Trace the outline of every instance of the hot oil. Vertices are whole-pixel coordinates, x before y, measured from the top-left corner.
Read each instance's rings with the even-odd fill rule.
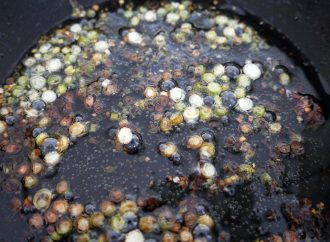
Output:
[[[15,196],[22,197],[27,194],[33,194],[41,187],[54,187],[60,180],[64,179],[69,182],[75,201],[85,204],[90,203],[97,205],[101,200],[106,198],[113,187],[121,187],[127,194],[150,196],[154,196],[160,199],[164,205],[175,207],[186,198],[196,196],[209,211],[216,223],[215,232],[228,231],[233,241],[244,239],[249,241],[272,234],[281,234],[287,229],[287,224],[281,213],[281,204],[309,197],[314,202],[326,201],[326,196],[322,195],[325,187],[315,188],[315,184],[319,184],[320,180],[304,179],[309,175],[318,174],[318,168],[326,168],[327,158],[321,155],[327,146],[319,135],[326,137],[329,127],[325,125],[316,128],[297,123],[297,114],[292,111],[297,105],[297,101],[291,98],[291,93],[307,93],[320,98],[304,68],[294,59],[290,58],[290,51],[281,49],[278,43],[271,40],[259,42],[259,46],[242,45],[234,46],[230,50],[213,49],[196,34],[188,43],[178,44],[172,39],[173,27],[166,24],[161,19],[151,23],[141,23],[135,30],[143,35],[152,38],[161,32],[166,38],[166,54],[157,52],[157,48],[151,44],[147,48],[141,49],[128,45],[110,50],[112,76],[120,92],[111,96],[104,95],[91,88],[90,92],[95,93],[102,107],[100,114],[95,117],[92,110],[86,108],[82,97],[74,98],[74,103],[71,111],[76,115],[81,116],[82,120],[97,123],[98,129],[77,140],[64,155],[59,165],[40,178],[38,186],[28,191],[17,191]],[[132,108],[134,101],[143,98],[143,88],[147,85],[154,84],[151,76],[159,76],[166,70],[179,70],[182,74],[175,79],[180,87],[187,90],[192,90],[191,80],[194,76],[190,69],[198,64],[202,64],[209,68],[218,63],[236,62],[243,67],[245,60],[253,60],[264,64],[264,73],[260,79],[253,82],[252,93],[257,103],[268,104],[278,110],[280,121],[287,133],[269,136],[261,131],[252,135],[249,140],[255,151],[255,155],[249,160],[257,169],[272,171],[275,180],[282,184],[281,189],[277,192],[268,194],[257,176],[247,182],[231,187],[229,191],[217,191],[213,193],[206,187],[193,192],[186,188],[168,181],[175,176],[193,179],[198,161],[198,152],[187,149],[185,143],[188,136],[210,129],[215,134],[216,154],[214,164],[221,179],[227,176],[222,167],[228,163],[244,164],[243,153],[230,152],[224,148],[227,137],[240,135],[236,119],[239,113],[235,110],[229,114],[227,121],[217,120],[190,125],[181,125],[168,134],[160,132],[150,132],[154,113],[154,107],[141,111]],[[118,121],[109,119],[108,113],[118,113],[124,105],[129,111],[127,118],[142,136],[143,145],[137,154],[128,154],[121,150],[115,149],[115,143],[109,135],[109,129],[118,127]],[[299,156],[284,156],[283,160],[273,170],[269,168],[274,158],[273,150],[276,143],[290,140],[291,133],[301,133],[306,154]],[[117,20],[103,23],[99,28],[114,41],[120,41],[127,22],[118,12],[105,13]],[[176,143],[181,157],[180,163],[176,164],[159,154],[157,147],[159,142],[171,141]],[[278,63],[288,68],[292,79],[285,91],[281,93],[277,77],[270,67],[275,67]],[[4,164],[13,163],[24,160],[27,153],[23,151],[16,155],[3,154]],[[188,46],[197,40],[202,55],[192,57]],[[13,216],[8,208],[10,196],[6,192],[1,205],[6,212],[5,217]],[[265,219],[265,213],[272,208],[278,217],[274,223]],[[57,108],[56,112],[61,113],[66,97],[61,97],[53,104]],[[47,130],[60,131],[64,129],[54,122]],[[0,228],[4,231],[12,224],[4,219]],[[192,31],[197,34],[201,27],[196,27],[194,22]],[[134,54],[142,60],[128,61]],[[94,75],[86,77],[93,86]],[[172,108],[165,106],[162,111]],[[29,234],[35,233],[30,230]]]

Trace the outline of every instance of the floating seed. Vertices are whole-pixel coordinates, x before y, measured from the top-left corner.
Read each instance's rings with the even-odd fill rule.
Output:
[[[76,203],[78,204],[70,204],[69,208],[68,209],[69,213],[72,218],[76,218],[80,216],[84,211],[84,206],[82,204]]]
[[[145,91],[144,92],[144,96],[148,99],[154,99],[158,94],[157,89],[153,87],[146,87]]]
[[[127,144],[131,142],[133,138],[133,134],[131,130],[132,129],[126,128],[128,127],[124,127],[120,129],[117,135],[118,141],[122,144]]]
[[[52,209],[59,214],[65,214],[67,213],[69,208],[69,204],[68,204],[67,200],[63,199],[59,199],[59,200],[54,201],[52,205]]]
[[[55,92],[51,90],[47,90],[43,92],[41,98],[45,103],[52,103],[56,100],[57,96]]]
[[[48,224],[51,224],[56,223],[57,219],[58,219],[58,215],[55,211],[51,210],[47,210],[45,213],[45,219]]]
[[[35,194],[33,198],[33,205],[39,210],[43,210],[48,209],[51,203],[52,198],[52,194],[51,191],[45,188],[41,188],[43,189],[38,190]]]
[[[142,43],[143,39],[141,34],[135,31],[131,32],[130,31],[127,35],[128,41],[128,43],[135,45],[140,45]]]
[[[166,143],[161,143],[158,145],[158,149],[161,155],[166,157],[168,158],[172,156],[173,154],[177,152],[177,148],[175,144],[171,142],[164,142]]]
[[[116,207],[112,202],[105,200],[103,200],[100,205],[100,209],[102,213],[106,216],[110,216],[116,211]]]
[[[54,166],[58,164],[61,160],[62,157],[61,154],[56,151],[52,151],[52,152],[47,153],[44,158],[45,163],[50,166]]]
[[[181,232],[180,230],[179,239],[180,241],[185,242],[191,242],[193,241],[193,237],[191,232],[187,230],[182,230]]]
[[[113,188],[110,193],[110,200],[115,203],[121,203],[119,202],[123,201],[124,197],[124,195],[123,191],[119,188]]]
[[[67,192],[69,191],[69,186],[68,182],[64,181],[59,181],[61,182],[57,183],[56,188],[56,192],[61,195],[62,195]]]
[[[250,134],[252,132],[253,128],[251,124],[249,123],[241,123],[239,127],[241,132],[245,134]]]
[[[255,115],[260,118],[264,117],[266,112],[265,107],[261,105],[257,105],[259,106],[255,106],[253,109],[253,111],[254,115]]]
[[[29,220],[29,224],[36,229],[40,229],[43,228],[44,224],[44,219],[42,215],[38,213],[34,214],[33,214],[31,218]]]
[[[56,224],[56,229],[57,233],[59,233],[61,235],[65,235],[69,233],[72,229],[72,221],[68,218],[64,217],[59,220],[58,221]]]
[[[204,102],[202,97],[200,95],[196,94],[192,94],[191,96],[190,94],[189,100],[189,104],[190,102],[191,106],[195,107],[199,107],[203,106]]]
[[[157,230],[158,227],[157,220],[154,216],[148,215],[143,217],[139,220],[139,226],[140,230],[144,233],[150,233],[156,230]]]
[[[172,124],[169,118],[165,117],[161,119],[160,124],[160,130],[165,133],[167,133],[171,131],[172,129]]]
[[[128,144],[124,144],[125,151],[129,154],[136,154],[142,147],[142,139],[141,135],[137,134],[138,133],[133,133],[132,138],[132,139]]]
[[[169,208],[166,207],[162,209],[162,210],[158,216],[158,223],[162,231],[171,229],[175,221],[175,217],[173,213]]]
[[[283,154],[287,154],[291,152],[290,151],[291,149],[289,144],[283,143],[278,143],[275,148],[276,150],[277,151]]]
[[[218,65],[214,66],[213,71],[214,75],[218,77],[221,77],[225,72],[225,67],[221,64],[216,64]]]
[[[245,112],[251,110],[253,107],[253,101],[249,98],[241,98],[238,100],[238,104],[237,102],[239,110]]]
[[[280,123],[276,122],[275,123],[271,123],[269,126],[269,129],[270,133],[276,134],[277,133],[281,132],[282,126]]]
[[[122,229],[123,232],[127,232],[137,228],[138,224],[138,218],[135,214],[131,212],[124,213],[122,217],[124,221],[124,227]]]
[[[204,163],[203,165],[202,163],[201,170],[201,174],[206,178],[212,178],[216,175],[216,171],[214,166],[210,163]]]
[[[129,200],[125,200],[127,201],[123,201],[120,205],[119,212],[122,214],[124,214],[128,212],[137,213],[139,209],[136,203],[136,202]]]
[[[199,120],[199,116],[200,114],[198,109],[194,107],[189,107],[185,108],[185,109],[183,113],[184,120],[189,124],[193,124],[195,123]]]
[[[61,153],[62,153],[68,149],[70,144],[70,141],[68,137],[61,135],[57,138],[57,150]]]
[[[197,223],[205,225],[211,229],[214,227],[214,221],[211,216],[207,214],[202,214],[204,215],[199,216],[197,220]]]
[[[162,80],[159,85],[161,91],[165,91],[166,92],[170,91],[170,90],[175,88],[177,85],[177,84],[174,80],[170,79],[168,80]]]
[[[79,137],[83,136],[88,132],[87,125],[81,122],[76,122],[72,124],[69,128],[69,134],[74,137]]]
[[[221,97],[222,103],[225,107],[231,109],[236,105],[237,101],[235,96],[233,92],[229,91],[225,91],[221,93]]]
[[[4,134],[4,132],[7,128],[7,126],[6,122],[5,122],[1,120],[0,121],[0,136],[3,132]]]
[[[197,222],[197,213],[196,215],[195,211],[187,211],[183,216],[183,220],[184,222],[187,227],[191,228],[195,226]]]
[[[189,137],[187,141],[187,148],[192,149],[199,149],[202,145],[204,141],[202,137],[198,135],[194,135],[190,137]]]
[[[170,98],[175,102],[183,101],[185,98],[185,91],[183,89],[176,87],[175,87],[170,90]]]
[[[144,242],[145,240],[145,239],[143,235],[139,229],[134,229],[136,230],[131,231],[127,234],[125,238],[125,242]]]
[[[34,187],[37,183],[38,181],[37,177],[36,177],[33,175],[27,175],[29,176],[25,176],[23,179],[23,184],[25,188],[30,189]]]
[[[50,152],[56,151],[58,147],[58,141],[54,138],[52,138],[48,137],[50,138],[45,138],[42,142],[40,146],[40,148],[43,154],[46,154]]]
[[[78,232],[81,233],[87,233],[85,232],[89,231],[90,227],[89,225],[89,221],[88,217],[84,216],[79,217],[76,221],[76,225],[75,225]]]
[[[181,125],[179,124],[183,123],[184,119],[182,114],[178,112],[174,113],[170,116],[170,121],[172,125],[176,126],[177,125]]]
[[[110,224],[110,225],[112,229],[113,230],[117,232],[120,232],[123,228],[125,226],[125,222],[120,214],[116,214],[116,215],[111,217]]]
[[[262,73],[260,69],[257,64],[252,63],[248,63],[244,65],[243,70],[244,74],[246,74],[251,80],[255,80],[260,78]]]
[[[62,63],[60,59],[56,58],[54,59],[50,59],[52,60],[47,61],[46,66],[46,70],[51,73],[59,71],[62,67]]]
[[[225,74],[231,79],[235,79],[240,73],[240,66],[238,64],[232,63],[226,63],[225,66]]]
[[[38,90],[43,89],[41,88],[45,87],[46,83],[46,79],[44,77],[40,76],[33,76],[32,78],[31,76],[30,83],[31,87]]]
[[[90,217],[90,224],[92,228],[98,228],[103,226],[105,218],[103,214],[99,212],[97,212],[93,213]]]

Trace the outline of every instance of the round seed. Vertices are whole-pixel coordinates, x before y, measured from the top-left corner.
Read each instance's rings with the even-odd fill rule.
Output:
[[[175,144],[171,142],[167,142],[165,143],[160,143],[158,146],[158,147],[160,154],[164,156],[169,158],[170,157],[175,153],[177,152],[177,148]]]
[[[175,102],[183,101],[185,98],[185,91],[183,89],[176,87],[170,90],[170,98]]]
[[[201,174],[206,178],[212,178],[216,175],[216,171],[214,166],[210,163],[207,162],[207,163],[202,164],[201,170]]]
[[[61,160],[61,154],[56,151],[52,151],[52,152],[47,153],[44,158],[44,160],[47,165],[54,166],[58,164]]]
[[[125,238],[125,242],[144,242],[145,240],[145,239],[142,233],[139,229],[134,229],[136,230],[131,231],[127,234]]]
[[[52,198],[52,194],[50,190],[45,188],[41,188],[43,189],[38,190],[35,194],[33,198],[33,204],[37,209],[42,210],[48,209],[51,203]]]
[[[44,77],[40,76],[33,76],[32,78],[31,76],[30,83],[31,87],[38,90],[43,88],[44,86],[45,88],[46,83],[46,79]]]
[[[221,64],[217,64],[219,65],[214,66],[213,71],[214,75],[218,77],[222,76],[225,72],[225,67]]]
[[[243,111],[244,112],[251,110],[253,107],[253,101],[249,98],[240,98],[238,101],[238,106],[239,110]]]
[[[248,63],[244,65],[243,70],[244,74],[246,74],[250,79],[255,80],[260,78],[262,73],[260,69],[257,64],[252,63]]]
[[[52,60],[47,61],[46,66],[46,70],[51,73],[59,71],[62,67],[62,63],[60,59],[56,58],[54,59],[50,59]]]
[[[199,149],[202,145],[204,141],[202,137],[198,135],[194,135],[190,137],[189,137],[187,141],[187,148],[192,149]]]
[[[189,104],[190,102],[191,106],[196,107],[200,107],[204,104],[203,99],[200,95],[196,94],[192,94],[189,98]]]
[[[87,133],[87,129],[86,125],[80,122],[76,122],[72,124],[69,128],[69,134],[73,137],[80,137],[86,134]]]
[[[41,98],[45,103],[51,103],[55,101],[57,97],[57,96],[55,92],[51,90],[47,90],[43,92]]]
[[[132,130],[126,127],[124,127],[120,129],[117,135],[118,141],[122,144],[128,144],[132,141],[133,137],[133,135]]]
[[[184,119],[187,123],[192,124],[197,122],[199,118],[199,110],[197,108],[193,107],[188,107],[184,110],[183,115]]]
[[[136,45],[140,45],[142,43],[143,39],[141,34],[135,31],[131,32],[130,31],[127,35],[128,41],[130,44]]]
[[[237,101],[235,96],[233,92],[229,91],[225,91],[221,93],[221,96],[222,104],[226,107],[230,109],[231,109],[236,105]]]

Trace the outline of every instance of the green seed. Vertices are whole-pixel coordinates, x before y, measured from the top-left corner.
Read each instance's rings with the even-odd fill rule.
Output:
[[[266,172],[264,172],[260,177],[261,182],[265,185],[271,183],[272,181],[272,177]]]
[[[51,233],[50,238],[52,239],[50,240],[56,241],[60,241],[61,239],[61,235],[55,231],[56,232]]]
[[[186,41],[185,33],[181,32],[178,32],[174,34],[174,40],[178,43],[182,43]]]
[[[215,82],[210,82],[207,86],[208,93],[211,95],[219,95],[221,93],[222,89],[220,84]]]
[[[230,78],[226,75],[222,75],[220,79],[224,82],[229,82],[230,80]]]
[[[52,75],[48,77],[47,82],[50,86],[57,85],[58,85],[62,80],[61,76],[57,75]]]
[[[222,117],[227,115],[228,113],[228,109],[223,106],[219,106],[221,107],[216,107],[214,111],[214,114],[219,117]]]
[[[183,112],[185,110],[186,106],[184,102],[179,102],[175,103],[175,107],[174,105],[175,110],[179,112]]]
[[[61,235],[65,235],[69,233],[72,229],[72,221],[68,218],[61,218],[63,219],[59,220],[56,226],[56,231]]]
[[[67,90],[67,86],[65,84],[61,84],[57,86],[57,88],[56,92],[58,96],[60,96],[64,94],[64,92],[65,94]]]
[[[255,115],[260,118],[264,117],[266,112],[265,107],[261,105],[257,105],[259,106],[255,106],[253,109],[253,111],[254,115]]]
[[[237,82],[238,86],[243,87],[245,88],[250,86],[251,85],[251,81],[249,77],[248,76],[244,74],[240,74],[237,78]]]
[[[209,30],[211,31],[207,31],[205,34],[205,38],[206,36],[207,41],[212,42],[214,42],[215,41],[217,37],[217,33],[213,30]]]
[[[246,92],[244,88],[242,87],[237,87],[234,92],[235,95],[237,99],[238,99],[242,98],[246,96]]]
[[[201,65],[199,65],[195,67],[195,69],[194,73],[197,75],[203,75],[205,72],[205,67]]]
[[[242,40],[243,42],[248,44],[252,42],[252,36],[251,35],[247,33],[243,33],[242,36]]]
[[[202,86],[204,85],[200,82],[196,82],[194,85],[194,90],[195,90],[199,91],[204,92],[205,88],[205,86]]]
[[[206,82],[208,83],[213,82],[215,81],[216,77],[213,73],[205,73],[202,75],[202,79]]]
[[[15,86],[12,90],[12,95],[16,97],[19,97],[23,95],[24,89],[22,86]]]
[[[212,117],[212,113],[213,113],[211,108],[207,106],[202,106],[200,109],[200,119],[204,121],[207,121],[211,119]]]
[[[224,83],[224,85],[223,83],[221,87],[222,91],[227,91],[231,88],[230,87],[228,83]]]
[[[20,86],[24,87],[28,85],[29,81],[27,77],[25,76],[20,76],[17,81]]]
[[[287,73],[283,72],[285,73],[281,73],[279,76],[279,81],[282,85],[287,86],[290,82],[290,77]]]
[[[119,214],[118,214],[114,216],[110,219],[110,226],[114,231],[119,232],[122,230],[125,224],[125,222],[121,215]]]
[[[66,67],[64,71],[65,71],[66,75],[72,76],[75,72],[75,70],[73,66],[71,65],[67,67]]]

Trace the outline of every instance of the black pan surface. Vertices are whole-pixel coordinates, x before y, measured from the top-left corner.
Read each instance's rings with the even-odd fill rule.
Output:
[[[330,110],[330,83],[329,79],[330,73],[330,14],[330,2],[317,0],[302,0],[298,1],[290,0],[229,0],[221,3],[222,8],[235,12],[245,18],[251,18],[246,12],[253,14],[252,23],[259,24],[261,19],[265,22],[261,25],[269,25],[274,27],[290,40],[278,40],[281,46],[290,53],[305,66],[305,70],[311,80],[313,80],[322,102],[326,110]],[[17,63],[25,52],[34,44],[41,34],[45,33],[70,16],[72,9],[68,1],[64,0],[54,1],[37,0],[31,1],[12,0],[8,1],[2,0],[0,4],[0,77],[1,81],[12,72]],[[301,182],[299,197],[308,197],[316,202],[323,201],[329,204],[330,198],[330,161],[329,156],[330,144],[329,140],[330,134],[330,123],[328,119],[322,133],[317,134],[319,140],[323,140],[322,152],[315,154],[315,158],[319,161],[317,165],[305,163],[303,164],[307,174]],[[11,241],[17,232],[21,233],[28,227],[26,221],[17,215],[3,216],[8,208],[8,204],[3,203],[0,199],[0,241]],[[104,1],[91,0],[79,1],[85,6]],[[327,210],[330,217],[330,209],[328,205]]]

